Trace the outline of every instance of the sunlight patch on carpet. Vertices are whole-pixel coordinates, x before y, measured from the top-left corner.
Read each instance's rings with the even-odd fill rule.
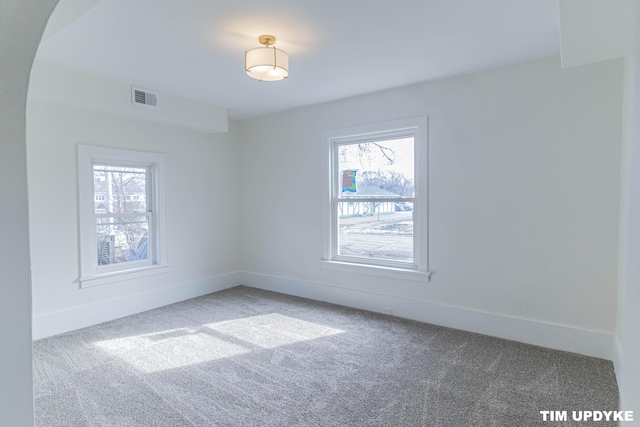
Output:
[[[263,348],[275,348],[281,346],[339,334],[345,331],[302,320],[276,313],[268,314],[220,322],[204,325],[205,327],[234,337],[241,340]]]
[[[204,332],[184,328],[175,330],[170,330],[157,333],[126,337],[93,343],[99,348],[145,372],[155,372],[203,363],[219,359],[235,356],[249,352],[251,350],[241,346],[210,335]]]
[[[146,373],[156,372],[204,363],[249,353],[256,350],[269,349],[330,336],[345,332],[341,330],[275,313],[261,315],[207,324],[198,329],[184,328],[172,329],[159,332],[119,338],[95,342],[95,346]]]

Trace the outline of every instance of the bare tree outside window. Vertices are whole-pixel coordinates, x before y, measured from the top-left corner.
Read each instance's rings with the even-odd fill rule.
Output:
[[[148,169],[103,165],[94,165],[94,185],[97,243],[97,262],[99,266],[138,260],[148,259],[149,255],[147,249],[150,224],[150,217],[147,201],[149,174]]]
[[[345,176],[355,176],[355,186],[341,187],[337,205],[338,237],[338,255],[351,257],[372,258],[390,261],[413,262],[413,221],[414,173],[414,137],[403,137],[394,139],[341,144],[336,147],[338,156],[337,173],[339,182],[343,182]]]

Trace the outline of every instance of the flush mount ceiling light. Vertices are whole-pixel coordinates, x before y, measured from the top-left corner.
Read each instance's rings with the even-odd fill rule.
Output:
[[[262,44],[266,46],[252,49],[245,52],[245,68],[248,75],[253,78],[262,81],[275,81],[287,78],[289,73],[288,70],[289,66],[287,53],[273,46],[276,40],[274,36],[268,35],[261,35],[258,40]]]

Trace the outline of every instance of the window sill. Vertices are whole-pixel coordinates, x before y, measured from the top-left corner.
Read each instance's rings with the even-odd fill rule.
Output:
[[[169,270],[169,264],[164,264],[162,265],[154,265],[120,271],[111,272],[87,277],[78,278],[81,288],[86,288],[103,285],[116,282],[140,278],[154,275],[167,273]]]
[[[429,282],[431,274],[431,272],[412,269],[362,264],[340,261],[321,260],[321,264],[322,268],[353,273],[365,274],[382,277],[387,277],[396,279],[423,282]]]

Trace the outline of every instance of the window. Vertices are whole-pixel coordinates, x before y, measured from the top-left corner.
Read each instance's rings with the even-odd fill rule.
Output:
[[[325,166],[325,234],[323,267],[422,281],[428,280],[427,257],[427,117],[417,118],[339,130],[323,132],[324,150],[328,154]]]
[[[166,220],[164,195],[165,179],[165,155],[161,154],[82,145],[78,146],[80,248],[80,282],[82,287],[89,287],[168,271],[165,242]]]

